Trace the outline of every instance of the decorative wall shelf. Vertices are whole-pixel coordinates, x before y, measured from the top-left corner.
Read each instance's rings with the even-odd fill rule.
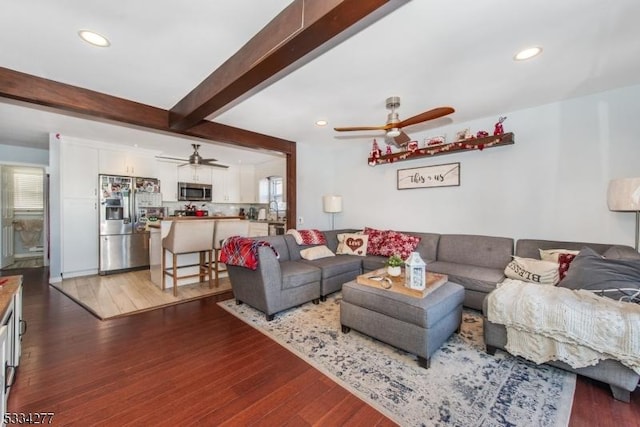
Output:
[[[407,160],[411,160],[423,157],[429,157],[471,150],[481,150],[488,148],[514,144],[514,134],[510,132],[501,135],[478,138],[473,138],[454,142],[435,147],[420,148],[412,152],[408,151],[404,151],[380,156],[373,165],[390,163]],[[375,161],[369,158],[369,163],[371,164]]]

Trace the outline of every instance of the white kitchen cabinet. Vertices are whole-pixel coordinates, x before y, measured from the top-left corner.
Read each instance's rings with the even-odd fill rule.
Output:
[[[228,170],[226,169],[216,168],[211,171],[212,173],[212,201],[215,203],[228,203],[228,195],[226,190],[227,182],[227,178]]]
[[[238,167],[231,166],[226,170],[225,185],[225,201],[228,203],[237,203],[241,201],[240,194],[241,196],[240,187],[240,171]]]
[[[244,203],[258,203],[257,190],[255,176],[255,167],[252,165],[242,165],[239,169],[239,202]]]
[[[10,391],[15,381],[17,369],[20,363],[21,349],[21,338],[23,333],[22,306],[22,276],[14,276],[9,279],[11,284],[6,286],[17,286],[15,293],[8,299],[7,304],[0,323],[0,361],[2,368],[0,371],[0,401],[0,420],[4,420],[4,417],[7,412],[7,404]]]
[[[62,237],[62,277],[66,278],[86,275],[97,274],[98,268],[98,221],[97,198],[71,198],[65,197],[62,202]]]
[[[155,175],[160,181],[160,185],[162,196],[162,200],[165,202],[172,202],[178,200],[177,196],[178,168],[176,163],[163,162],[161,161],[156,161],[156,171]]]
[[[258,181],[258,202],[262,204],[270,203],[269,202],[269,181],[267,178],[263,178]]]
[[[0,383],[2,386],[0,389],[0,414],[3,418],[7,412],[8,392],[3,385],[8,382],[7,374],[7,370],[3,368],[8,365],[8,349],[10,345],[8,339],[9,327],[3,324],[0,328],[0,362],[2,365],[3,369],[0,369]],[[7,424],[3,423],[1,424],[4,426]]]
[[[269,224],[265,222],[251,222],[249,225],[249,237],[269,236]]]
[[[178,182],[186,182],[208,184],[212,183],[212,174],[211,167],[199,165],[198,166],[188,165],[185,165],[177,167],[178,173]]]
[[[100,173],[105,174],[145,177],[151,177],[155,178],[156,170],[155,171],[156,162],[152,155],[137,154],[136,152],[116,150],[100,149],[99,158],[99,167]]]
[[[98,149],[92,147],[76,144],[63,142],[61,145],[61,187],[63,197],[93,198],[97,197],[99,165],[98,160]]]

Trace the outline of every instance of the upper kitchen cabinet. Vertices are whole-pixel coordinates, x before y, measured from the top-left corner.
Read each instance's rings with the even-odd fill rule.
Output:
[[[211,167],[199,165],[191,165],[185,164],[185,165],[177,167],[178,173],[178,182],[186,182],[208,184],[212,183],[212,174]]]
[[[105,174],[144,177],[151,177],[156,178],[156,161],[153,153],[149,153],[134,151],[126,151],[106,149],[100,149],[99,162],[100,173]]]
[[[231,166],[227,169],[217,168],[212,168],[212,183],[213,203],[236,203],[240,201],[239,170],[237,167]]]
[[[254,165],[242,165],[239,169],[239,195],[240,199],[239,202],[244,203],[257,203],[258,199],[256,190],[256,186],[255,169]]]
[[[160,181],[160,187],[162,195],[162,200],[168,202],[177,201],[177,193],[178,171],[180,169],[176,163],[165,162],[161,161],[156,161],[156,171],[155,175]]]
[[[98,155],[98,149],[89,146],[71,143],[64,141],[60,146],[60,159],[61,185],[64,197],[73,198],[91,198],[95,200],[97,196],[99,166]]]

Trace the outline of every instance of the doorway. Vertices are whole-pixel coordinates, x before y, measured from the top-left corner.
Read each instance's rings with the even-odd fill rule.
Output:
[[[47,224],[47,176],[43,167],[39,167],[16,165],[0,165],[0,243],[0,269],[31,268],[41,267],[48,264],[46,260]]]

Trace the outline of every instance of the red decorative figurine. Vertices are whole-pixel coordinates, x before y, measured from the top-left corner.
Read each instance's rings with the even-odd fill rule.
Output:
[[[502,123],[506,120],[507,117],[505,116],[503,117],[499,117],[499,121],[495,124],[494,132],[493,135],[500,135],[504,134],[504,131]]]
[[[378,145],[376,140],[374,139],[371,151],[369,155],[368,162],[369,166],[374,166],[377,164],[377,160],[381,157],[382,153]]]

